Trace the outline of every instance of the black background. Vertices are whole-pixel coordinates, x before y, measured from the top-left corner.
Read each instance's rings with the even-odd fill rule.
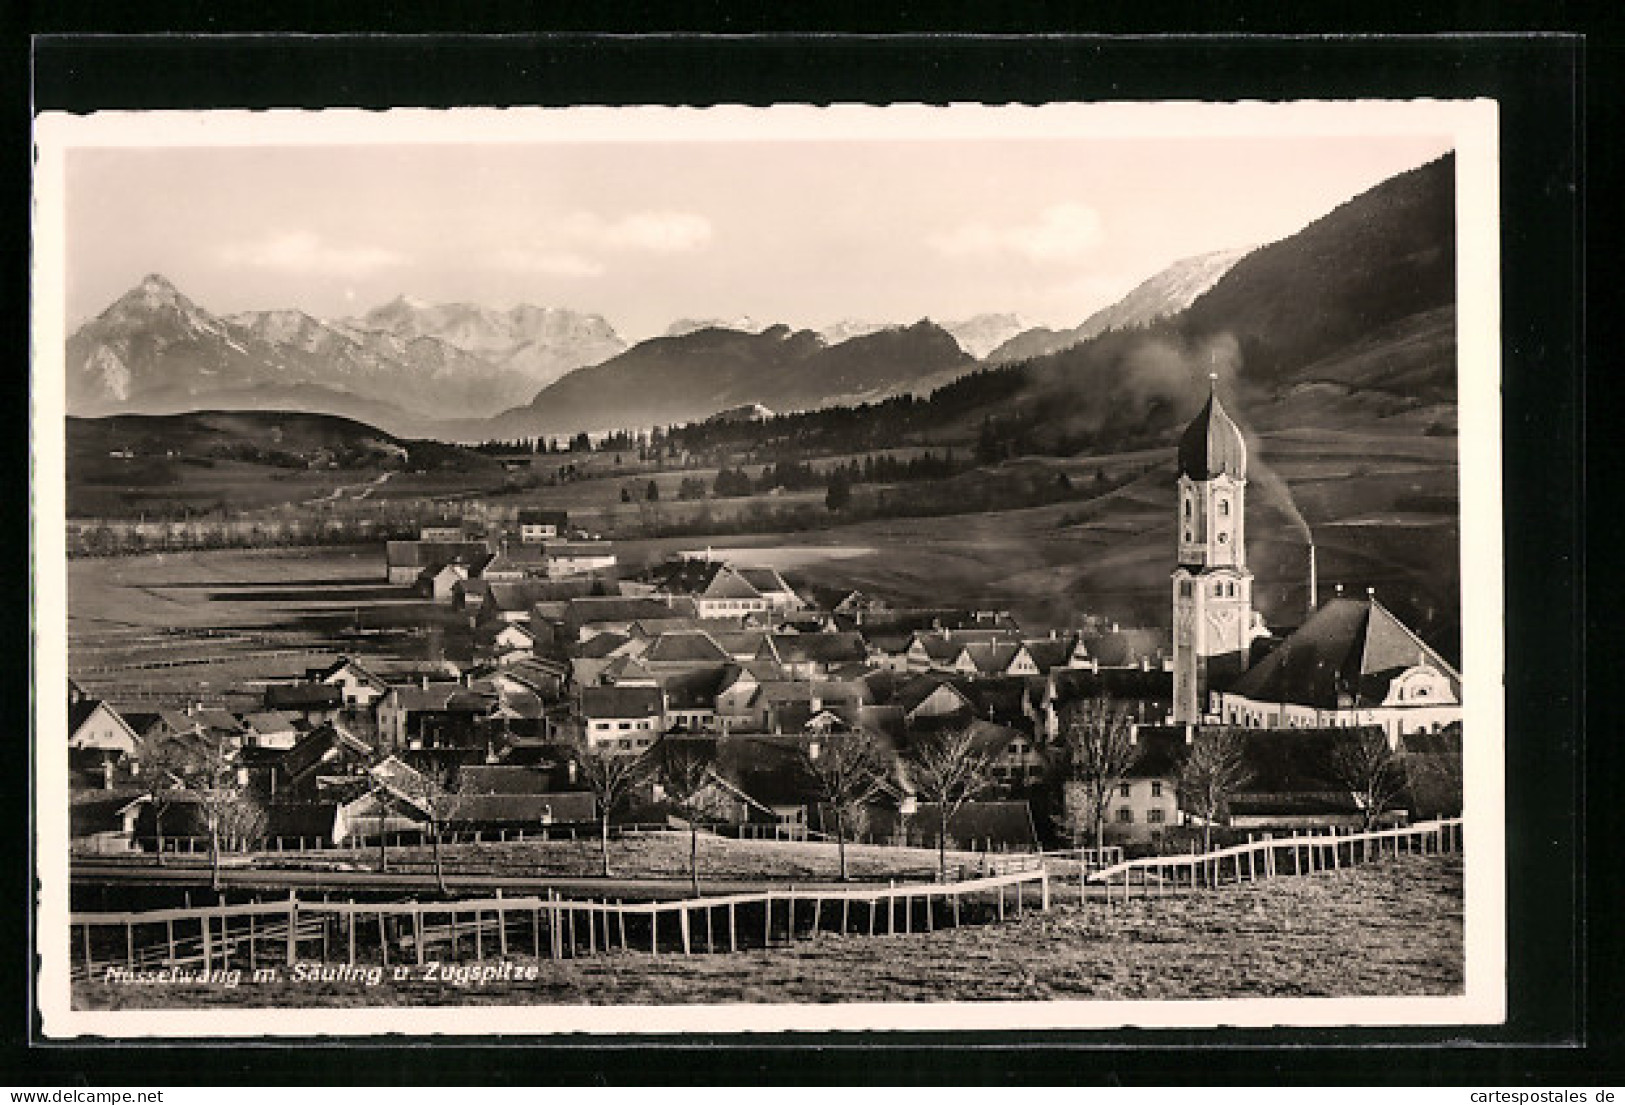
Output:
[[[1040,102],[1053,100],[1493,97],[1501,104],[1508,784],[1510,1022],[1503,1028],[1454,1030],[1153,1032],[761,1037],[445,1043],[434,1048],[304,1042],[293,1045],[63,1045],[37,1040],[27,952],[29,895],[14,894],[0,960],[12,1015],[5,1021],[7,1082],[53,1086],[214,1082],[628,1082],[1262,1083],[1621,1084],[1617,914],[1602,906],[1621,874],[1611,782],[1621,777],[1614,732],[1585,746],[1584,537],[1584,132],[1590,54],[1576,37],[1220,38],[683,36],[355,37],[81,37],[81,31],[250,28],[200,4],[141,14],[86,5],[27,15],[29,30],[75,32],[67,36],[12,34],[0,77],[14,130],[5,148],[9,220],[0,324],[11,370],[0,375],[15,431],[2,439],[14,473],[27,466],[27,120],[32,110],[621,103]],[[12,712],[5,886],[31,886],[27,825],[28,641],[22,632],[4,676]],[[382,25],[416,31],[450,30],[456,17],[448,5],[437,12],[296,6],[258,15],[254,31],[361,31]],[[1286,31],[1282,17],[1247,18],[1208,8],[1184,11],[1186,30],[1237,32]],[[577,27],[611,31],[700,25],[693,11],[662,19],[643,12],[582,20]],[[2,595],[10,625],[28,627],[25,558]],[[951,13],[966,30],[1014,31],[1022,13],[986,14]],[[1489,27],[1497,12],[1458,6],[1455,28]],[[18,478],[6,517],[22,533],[28,503]],[[761,31],[760,17],[720,18],[709,29]],[[536,24],[527,10],[485,29],[518,32]],[[1590,145],[1601,169],[1617,158],[1612,140]],[[923,28],[925,16],[903,8],[892,28]],[[850,9],[846,29],[870,26],[875,13]],[[1561,26],[1555,8],[1519,29]],[[1608,103],[1591,69],[1590,112]],[[1604,460],[1614,439],[1605,426],[1592,443]],[[1414,12],[1389,26],[1422,29]],[[1617,877],[1584,879],[1585,868]]]

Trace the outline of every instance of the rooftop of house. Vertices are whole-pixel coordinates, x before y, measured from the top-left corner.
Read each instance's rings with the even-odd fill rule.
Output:
[[[663,710],[661,689],[656,687],[614,685],[581,688],[581,712],[584,717],[595,719],[642,719],[660,716]]]
[[[1373,597],[1364,600],[1337,598],[1322,605],[1301,628],[1232,684],[1232,692],[1255,701],[1280,702],[1326,709],[1373,706],[1384,702],[1393,679],[1414,666],[1427,665],[1445,677],[1458,703],[1461,695],[1460,677],[1448,663]]]
[[[708,634],[701,632],[676,632],[661,634],[653,639],[643,656],[644,663],[724,663],[731,658]]]

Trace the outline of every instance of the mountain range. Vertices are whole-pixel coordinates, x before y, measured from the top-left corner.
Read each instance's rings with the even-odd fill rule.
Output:
[[[251,311],[222,318],[197,305],[160,274],[152,274],[73,334],[66,347],[68,409],[74,414],[169,413],[206,407],[311,409],[406,430],[454,414],[488,415],[524,401],[568,371],[621,352],[627,346],[601,316],[521,305],[503,313],[468,304],[429,305],[401,297],[356,319],[322,320],[295,309]]]
[[[804,409],[879,398],[950,379],[975,367],[976,363],[943,328],[924,320],[909,327],[883,329],[830,346],[819,333],[776,325],[759,332],[714,328],[648,340],[605,362],[572,372],[536,395],[530,404],[506,412],[491,421],[490,434],[499,437],[655,425],[702,419],[731,408],[759,404],[778,410]]]
[[[1077,327],[1059,331],[1038,326],[1015,333],[982,354],[989,363],[1005,363],[1049,354],[1078,344],[1108,330],[1143,327],[1184,310],[1222,278],[1250,250],[1243,248],[1204,254],[1178,261],[1138,285],[1120,300],[1094,313]]]
[[[502,311],[468,303],[432,304],[400,297],[354,318],[321,320],[293,308],[216,316],[187,298],[162,276],[151,275],[69,337],[66,397],[72,414],[166,413],[207,408],[306,410],[356,418],[400,435],[468,440],[678,423],[750,405],[790,412],[932,392],[952,383],[945,400],[968,412],[976,395],[1006,397],[983,411],[1051,426],[1067,440],[1103,429],[1128,437],[1162,421],[1221,350],[1241,385],[1254,390],[1271,409],[1286,401],[1317,410],[1359,392],[1363,403],[1384,394],[1387,411],[1454,402],[1453,158],[1447,156],[1357,196],[1293,236],[1256,249],[1212,253],[1177,262],[1070,330],[1025,329],[1016,315],[988,314],[953,323],[893,324],[846,320],[817,331],[737,319],[725,325],[682,319],[665,335],[629,346],[601,316],[525,305]]]

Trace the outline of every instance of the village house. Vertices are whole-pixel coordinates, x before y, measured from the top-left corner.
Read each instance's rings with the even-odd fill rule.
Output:
[[[532,544],[564,536],[568,529],[568,511],[525,508],[518,511],[517,522],[521,543]]]
[[[1462,720],[1461,680],[1454,668],[1370,594],[1365,601],[1338,597],[1322,605],[1299,629],[1226,688],[1213,691],[1210,717],[1222,724],[1254,728],[1310,728],[1378,725],[1394,744],[1403,734],[1439,731]]]
[[[638,754],[649,748],[665,729],[663,693],[658,686],[583,686],[579,693],[579,713],[583,721],[585,738],[591,747]]]
[[[1114,623],[1110,628],[1079,634],[1067,660],[1067,666],[1097,671],[1125,669],[1173,671],[1172,637],[1168,631],[1158,628],[1142,628],[1124,629]]]
[[[490,714],[496,703],[496,695],[476,692],[458,682],[432,683],[426,679],[418,684],[396,685],[379,701],[376,713],[379,742],[384,749],[391,751],[449,749],[465,749],[482,746],[484,734],[480,730],[478,722]]]
[[[312,669],[306,673],[306,682],[325,684],[339,688],[342,705],[347,708],[370,708],[388,691],[388,684],[378,675],[352,658],[342,655],[333,664],[321,669]]]
[[[243,714],[241,718],[244,730],[244,744],[250,747],[277,749],[291,749],[307,729],[303,718],[280,710],[266,710]]]
[[[854,632],[841,633],[777,633],[765,638],[754,659],[776,662],[788,678],[809,679],[827,675],[832,669],[848,664],[861,664],[867,660],[868,650],[861,635]]]
[[[459,585],[471,579],[480,577],[482,570],[490,558],[490,554],[482,554],[471,559],[456,557],[446,562],[427,565],[417,578],[416,587],[418,594],[436,603],[451,604],[457,598]]]
[[[699,632],[664,633],[646,643],[641,652],[636,654],[644,667],[657,675],[705,669],[718,669],[732,660],[708,634]]]
[[[661,619],[675,616],[691,618],[699,617],[692,600],[684,597],[669,597],[662,599],[644,596],[588,596],[568,600],[561,620],[565,638],[572,641],[586,641],[596,634],[608,632],[629,636],[632,625],[644,619]]]
[[[424,541],[390,540],[385,545],[386,577],[389,582],[395,584],[415,585],[425,570],[460,560],[465,563],[482,562],[490,554],[485,542],[455,541]]]
[[[1178,780],[1188,751],[1188,733],[1184,726],[1145,726],[1134,727],[1135,756],[1124,778],[1113,787],[1105,806],[1105,830],[1108,840],[1115,843],[1134,841],[1157,843],[1168,829],[1182,824]],[[1092,827],[1087,800],[1078,784],[1068,782],[1064,787],[1064,800],[1068,818],[1079,840],[1087,839]]]
[[[114,785],[116,765],[127,764],[136,757],[139,747],[139,738],[132,726],[106,701],[88,696],[70,679],[69,683],[68,746],[71,768],[84,774],[96,786],[106,789]]]
[[[791,609],[801,605],[799,598],[774,570],[766,568],[739,568],[725,562],[684,556],[657,565],[634,579],[622,581],[623,591],[628,594],[667,598],[686,598],[692,601],[700,618],[764,617],[771,611]]]
[[[482,571],[480,576],[488,582],[519,582],[529,579],[545,579],[548,575],[548,560],[545,550],[538,544],[513,544],[502,542]]]
[[[299,801],[316,801],[333,798],[335,792],[353,787],[357,780],[364,778],[366,766],[372,757],[372,749],[341,726],[329,723],[317,727],[300,738],[279,760],[271,789],[272,795]]]
[[[437,520],[420,525],[419,540],[423,542],[461,542],[468,539],[471,528],[462,517]]]
[[[341,685],[329,682],[315,683],[272,684],[265,687],[264,702],[266,710],[282,712],[300,718],[312,726],[333,720],[346,708],[345,691]]]
[[[570,541],[547,541],[542,544],[548,578],[559,579],[586,576],[612,571],[616,567],[617,557],[611,542],[574,540]]]

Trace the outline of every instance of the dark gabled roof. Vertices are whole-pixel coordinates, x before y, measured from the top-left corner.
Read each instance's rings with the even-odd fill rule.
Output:
[[[500,611],[529,613],[534,604],[543,600],[546,593],[545,581],[500,581],[490,582],[486,604],[489,609]]]
[[[950,677],[938,675],[920,675],[909,680],[897,689],[892,704],[898,706],[906,713],[912,713],[940,688],[946,688],[963,700],[967,711],[975,714],[975,702],[967,695],[965,687],[958,681]]]
[[[1055,637],[1023,641],[1028,653],[1040,673],[1046,673],[1053,668],[1063,666],[1067,663],[1076,642],[1072,637]]]
[[[569,679],[570,667],[567,662],[549,657],[526,657],[502,666],[495,674],[506,676],[530,685],[535,689],[539,689],[559,680]]]
[[[71,738],[99,708],[105,707],[111,716],[126,728],[132,737],[136,736],[136,731],[130,720],[119,713],[112,705],[101,699],[91,698],[79,698],[69,703],[68,733]]]
[[[911,650],[914,643],[918,643],[931,660],[946,663],[955,661],[963,647],[963,643],[957,643],[950,637],[944,634],[933,632],[921,632],[915,634],[910,646]]]
[[[581,714],[588,718],[614,718],[637,719],[659,716],[662,712],[662,693],[659,687],[613,685],[581,688]]]
[[[264,734],[293,731],[299,729],[298,719],[280,710],[263,711],[246,713],[241,716],[245,726],[257,733]]]
[[[807,756],[815,739],[800,735],[778,736],[751,734],[732,734],[717,738],[715,745],[715,769],[718,775],[749,797],[765,806],[805,805],[818,799],[818,783],[808,766]]]
[[[720,663],[716,665],[660,676],[660,684],[668,696],[668,708],[674,710],[691,710],[712,708],[725,680],[730,679],[738,669],[734,665]]]
[[[708,634],[701,632],[677,632],[673,633],[663,633],[654,638],[642,656],[645,663],[724,663],[732,658]]]
[[[790,663],[807,662],[829,664],[863,661],[869,653],[862,636],[857,633],[838,633],[806,633],[774,634],[764,642],[763,649],[770,649],[781,662]]]
[[[568,525],[568,512],[564,510],[555,510],[524,508],[519,511],[517,517],[519,525],[546,525],[551,524],[562,528]]]
[[[640,575],[639,579],[662,591],[676,594],[695,595],[704,593],[716,577],[726,566],[723,562],[703,559],[685,557],[667,561],[652,567]]]
[[[966,644],[961,651],[970,661],[979,674],[995,675],[1005,672],[1023,647],[1019,643],[997,642],[989,641]]]
[[[337,751],[363,762],[373,752],[369,746],[342,728],[327,723],[317,727],[300,739],[283,754],[282,767],[290,777],[297,778],[313,767],[321,763],[330,751]]]
[[[547,557],[544,548],[540,545],[517,543],[519,544],[504,544],[484,567],[486,573],[518,570],[523,571],[537,571],[545,569]]]
[[[734,568],[738,575],[759,592],[792,592],[791,588],[778,571],[770,567],[754,566],[739,566]]]
[[[459,558],[469,562],[481,557],[481,563],[489,553],[489,547],[485,542],[397,541],[386,541],[386,566],[420,569],[448,563]]]
[[[1410,667],[1425,664],[1442,673],[1459,703],[1461,691],[1459,676],[1454,669],[1374,598],[1363,600],[1334,598],[1320,607],[1299,630],[1233,683],[1232,692],[1257,702],[1282,702],[1325,709],[1373,706],[1383,703],[1393,679]]]
[[[1171,652],[1171,630],[1159,627],[1116,629],[1105,632],[1085,634],[1080,641],[1084,653],[1104,667],[1127,667],[1140,665],[1142,661],[1155,663]]]
[[[439,712],[488,713],[497,703],[497,695],[464,687],[461,683],[432,683],[427,688],[409,685],[392,688],[399,709],[409,712]]]
[[[461,768],[458,778],[457,791],[458,796],[483,795],[536,795],[550,793],[552,780],[549,772],[530,767],[497,765],[468,765]]]
[[[590,792],[554,792],[534,794],[495,794],[450,796],[442,801],[442,815],[448,824],[455,826],[490,826],[538,828],[547,823],[578,824],[590,823],[596,819],[596,804]]]
[[[631,638],[625,635],[613,632],[597,633],[586,641],[572,646],[571,651],[576,657],[586,659],[600,659],[608,657],[630,642]]]
[[[974,711],[978,717],[1008,723],[1023,723],[1026,719],[1027,682],[1025,677],[1010,677],[982,678],[954,683],[955,687],[972,702]]]
[[[299,684],[267,686],[265,693],[265,704],[269,710],[323,708],[336,708],[343,705],[343,692],[338,685],[326,683],[303,683]]]
[[[1136,755],[1129,772],[1129,778],[1176,779],[1189,753],[1185,726],[1142,725],[1135,728]]]

